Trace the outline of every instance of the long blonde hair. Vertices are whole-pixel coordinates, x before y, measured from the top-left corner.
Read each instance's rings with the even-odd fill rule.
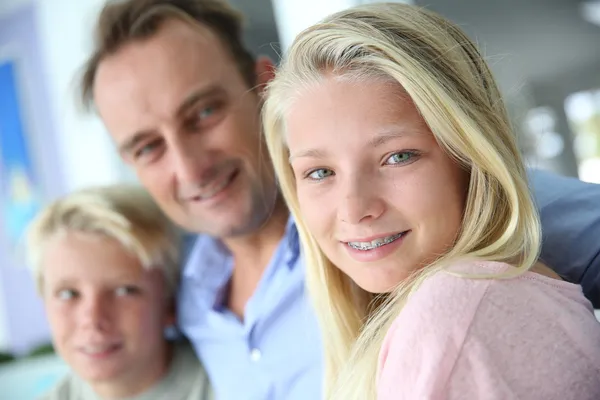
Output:
[[[528,188],[525,170],[500,93],[488,67],[475,46],[459,28],[436,14],[418,7],[401,4],[372,4],[342,11],[307,29],[297,37],[269,89],[263,116],[266,139],[283,194],[297,223],[307,266],[307,283],[321,326],[326,365],[325,374],[326,397],[332,399],[370,399],[376,397],[377,362],[384,335],[412,292],[426,279],[454,260],[468,258],[508,262],[517,267],[509,273],[495,278],[518,275],[526,271],[537,261],[541,239],[539,219]],[[305,224],[299,209],[294,176],[289,163],[289,153],[286,143],[285,118],[296,97],[309,86],[317,84],[327,74],[362,80],[382,77],[397,82],[410,96],[441,147],[469,172],[470,179],[462,226],[455,244],[447,253],[403,282],[383,301],[374,301],[374,296],[359,288],[326,257]]]

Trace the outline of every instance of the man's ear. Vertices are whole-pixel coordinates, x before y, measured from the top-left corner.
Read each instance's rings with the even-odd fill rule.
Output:
[[[255,65],[256,81],[256,88],[261,96],[266,86],[275,76],[275,70],[276,68],[273,62],[269,57],[265,56],[259,56],[256,61]]]

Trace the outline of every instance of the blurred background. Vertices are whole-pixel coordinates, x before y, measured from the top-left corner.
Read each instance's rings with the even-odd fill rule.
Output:
[[[25,399],[46,389],[66,368],[50,352],[48,330],[41,303],[36,295],[33,283],[18,251],[19,239],[24,227],[40,206],[59,195],[89,185],[136,179],[120,161],[102,125],[96,116],[83,113],[77,108],[75,99],[77,75],[91,47],[91,28],[104,0],[0,0],[0,206],[0,388],[0,399]],[[592,182],[600,182],[600,0],[415,0],[411,2],[438,12],[458,23],[480,46],[501,85],[522,149],[530,166],[546,169]],[[266,54],[277,60],[300,30],[330,13],[353,5],[372,2],[356,0],[236,0],[231,2],[247,15],[246,39],[248,46],[257,54]],[[7,380],[27,382],[28,393],[7,393],[3,384]],[[2,363],[14,359],[8,368],[2,368]]]

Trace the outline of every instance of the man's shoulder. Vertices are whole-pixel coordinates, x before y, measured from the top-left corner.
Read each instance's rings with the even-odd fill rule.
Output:
[[[530,186],[534,194],[535,199],[539,206],[542,208],[556,201],[579,202],[586,199],[596,199],[600,192],[600,185],[582,181],[573,177],[564,176],[548,171],[533,169],[529,169],[528,175]]]
[[[600,307],[600,243],[597,239],[600,234],[600,207],[598,206],[600,197],[600,184],[586,183],[574,178],[560,176],[549,172],[533,170],[529,172],[529,178],[534,197],[539,208],[542,224],[543,240],[542,244],[541,259],[561,276],[571,282],[581,284],[587,297],[591,300],[596,308]]]

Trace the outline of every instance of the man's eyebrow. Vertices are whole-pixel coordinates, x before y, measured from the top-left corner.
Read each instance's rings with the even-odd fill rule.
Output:
[[[212,86],[205,87],[193,92],[185,98],[177,109],[176,115],[181,116],[185,114],[189,109],[194,107],[197,103],[207,98],[215,96],[224,94],[225,90],[221,86],[217,85],[210,85]]]

